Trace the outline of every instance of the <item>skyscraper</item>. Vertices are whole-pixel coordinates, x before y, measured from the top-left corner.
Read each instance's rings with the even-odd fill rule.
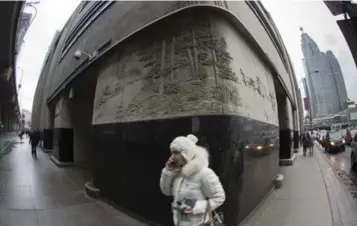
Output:
[[[326,53],[320,51],[319,47],[311,37],[301,29],[302,30],[301,39],[301,46],[304,57],[303,62],[306,78],[306,82],[304,82],[304,87],[310,103],[310,113],[312,118],[323,117],[327,115],[337,113],[343,109],[343,104],[347,99],[347,93],[341,69],[337,59],[331,51],[327,51]]]
[[[20,53],[21,45],[22,47],[24,37],[31,23],[32,14],[27,13],[23,12],[21,16],[17,33],[16,42],[16,55],[19,51]]]
[[[346,87],[341,68],[338,61],[332,51],[328,50],[326,53],[327,60],[330,67],[331,71],[334,81],[335,86],[337,93],[337,100],[339,104],[339,108],[342,110],[344,107],[343,103],[348,99]]]

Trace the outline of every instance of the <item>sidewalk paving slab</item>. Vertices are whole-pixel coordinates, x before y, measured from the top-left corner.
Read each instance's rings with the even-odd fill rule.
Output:
[[[119,211],[100,200],[97,200],[87,197],[84,191],[84,183],[80,186],[81,181],[74,181],[82,172],[77,172],[73,169],[69,170],[56,167],[50,160],[49,156],[38,149],[38,159],[33,159],[31,155],[31,149],[26,138],[24,142],[17,144],[9,154],[4,156],[0,160],[0,226],[96,226],[100,225],[107,226],[144,226],[145,224]]]
[[[357,225],[356,216],[357,207],[354,200],[347,190],[344,184],[339,181],[332,168],[323,154],[318,147],[315,147],[314,156],[303,156],[301,149],[297,154],[296,160],[293,166],[280,168],[281,172],[284,176],[285,180],[282,188],[274,190],[247,219],[240,224],[240,226],[320,226],[353,226]]]

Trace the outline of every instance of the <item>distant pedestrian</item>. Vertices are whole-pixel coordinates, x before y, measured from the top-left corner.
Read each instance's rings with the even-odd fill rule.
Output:
[[[313,136],[308,136],[308,138],[310,142],[309,148],[310,152],[310,155],[313,155],[314,145],[314,140],[315,140]]]
[[[311,138],[309,133],[307,133],[303,136],[302,140],[303,148],[303,155],[306,156],[307,147],[308,148],[312,147],[311,146]]]
[[[22,142],[23,134],[24,136],[24,131],[22,131],[19,133],[19,137]]]
[[[37,130],[35,130],[30,133],[30,137],[29,142],[31,145],[32,156],[35,158],[37,158],[37,147],[40,140],[40,132]]]

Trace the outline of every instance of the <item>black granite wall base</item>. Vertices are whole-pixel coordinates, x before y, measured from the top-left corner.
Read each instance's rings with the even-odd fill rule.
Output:
[[[44,129],[43,132],[43,148],[48,150],[53,149],[53,129]]]
[[[272,186],[272,180],[278,171],[278,157],[279,131],[277,126],[272,125],[236,116],[198,116],[172,119],[125,123],[94,125],[93,130],[95,160],[94,173],[94,184],[100,191],[102,196],[113,201],[121,207],[146,219],[167,226],[172,224],[172,216],[170,205],[172,198],[164,196],[160,191],[159,182],[161,171],[170,154],[169,149],[170,142],[177,136],[192,133],[199,137],[199,144],[208,148],[211,156],[211,166],[219,176],[226,192],[227,199],[222,208],[227,225],[236,225],[253,210]]]
[[[291,134],[292,130],[290,129],[284,129],[280,130],[280,156],[279,154],[280,159],[290,159],[292,156],[292,146],[293,142]]]
[[[73,136],[74,132],[72,128],[55,128],[54,131],[54,151],[53,155],[55,156],[58,161],[65,163],[69,163],[73,162],[74,158],[73,157]]]
[[[294,131],[294,149],[298,149],[299,147],[299,145],[300,141],[299,143],[300,138],[299,137],[299,131]]]

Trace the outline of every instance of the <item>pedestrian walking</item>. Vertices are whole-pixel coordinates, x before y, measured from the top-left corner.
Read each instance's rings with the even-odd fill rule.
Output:
[[[314,140],[315,140],[313,136],[309,136],[309,133],[308,135],[308,139],[310,140],[310,144],[309,148],[310,152],[310,155],[313,156],[314,144]]]
[[[22,141],[23,136],[24,132],[25,131],[21,131],[19,134],[20,141]]]
[[[209,168],[209,155],[206,149],[196,144],[198,140],[193,134],[186,137],[182,136],[175,138],[170,145],[171,156],[166,163],[161,175],[160,182],[160,188],[164,195],[169,196],[173,196],[172,208],[174,224],[176,226],[196,226],[207,225],[212,220],[217,223],[212,225],[223,225],[221,219],[215,211],[218,207],[222,205],[225,200],[225,193],[221,183],[218,177],[213,170]]]
[[[40,132],[37,130],[35,130],[31,132],[30,135],[29,143],[31,144],[31,152],[33,157],[36,158],[37,158],[37,146],[40,140]]]
[[[310,133],[306,133],[306,135],[305,133],[302,139],[303,149],[303,155],[306,156],[307,149],[311,147],[311,138],[309,134]]]

